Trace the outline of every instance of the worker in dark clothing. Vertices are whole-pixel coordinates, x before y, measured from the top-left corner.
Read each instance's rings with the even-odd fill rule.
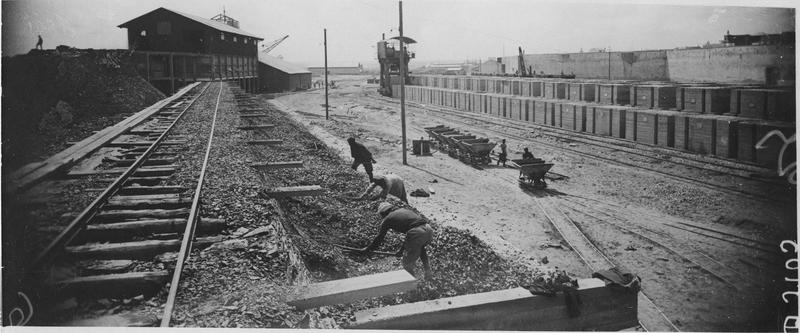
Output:
[[[361,254],[368,254],[379,246],[382,242],[389,229],[406,234],[405,240],[403,245],[397,253],[398,256],[403,255],[402,264],[405,270],[414,275],[415,270],[414,267],[418,257],[422,261],[424,269],[425,278],[431,278],[431,273],[428,258],[425,247],[432,239],[433,235],[433,231],[426,220],[411,210],[406,208],[397,208],[388,202],[382,202],[378,208],[378,212],[383,218],[379,233],[368,247],[354,251]]]
[[[372,163],[376,163],[368,149],[363,145],[356,142],[352,137],[347,140],[351,150],[351,155],[354,159],[352,166],[353,170],[357,170],[358,166],[362,164],[364,165],[364,168],[369,177],[370,182],[374,182],[373,173],[372,174],[373,168]]]
[[[524,151],[522,155],[522,159],[534,159],[534,155],[529,151],[527,147],[523,149],[525,150]]]
[[[43,40],[41,36],[42,35],[38,35],[38,40],[36,45],[36,49],[42,50],[43,48]]]
[[[498,166],[501,162],[505,168],[506,165],[507,157],[507,150],[506,141],[504,138],[500,146],[501,151],[498,159],[497,164]]]

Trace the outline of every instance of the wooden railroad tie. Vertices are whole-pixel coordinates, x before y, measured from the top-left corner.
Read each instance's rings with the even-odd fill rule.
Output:
[[[238,126],[237,129],[244,130],[251,130],[266,129],[270,129],[275,127],[275,125],[273,124],[259,124],[257,125],[248,125]]]
[[[411,274],[404,270],[395,271],[317,283],[300,287],[295,290],[297,296],[286,303],[301,309],[306,309],[329,305],[343,304],[366,298],[383,296],[415,289],[418,281]]]
[[[182,242],[181,239],[172,239],[168,240],[151,240],[115,243],[98,243],[73,246],[69,246],[64,249],[65,254],[77,259],[150,259],[154,256],[167,252],[174,252],[179,250]],[[201,249],[223,240],[223,236],[208,237],[199,238],[193,242],[193,248]]]
[[[256,118],[267,117],[267,115],[262,113],[257,113],[259,114],[244,114],[240,115],[240,118]]]
[[[59,281],[55,283],[58,289],[59,295],[89,295],[106,298],[122,298],[136,296],[143,293],[153,293],[162,287],[166,283],[170,276],[169,271],[165,271],[142,272],[134,272],[115,274],[85,276]]]
[[[288,161],[286,162],[269,162],[253,163],[249,165],[252,167],[258,169],[271,169],[294,168],[302,168],[304,164],[303,161]]]
[[[145,177],[168,176],[173,174],[176,170],[175,165],[158,165],[160,166],[148,167],[143,167],[135,170],[132,176],[141,177]],[[113,169],[99,170],[77,171],[72,171],[67,174],[68,177],[79,177],[91,175],[110,174],[123,174],[128,168],[111,168]]]
[[[247,141],[246,143],[250,145],[279,145],[283,143],[283,140],[277,140],[273,139],[271,140],[255,140]]]
[[[103,223],[108,223],[108,221],[120,221],[136,219],[156,219],[183,218],[189,215],[189,208],[180,208],[178,209],[157,209],[135,210],[103,210],[94,215],[98,221],[106,221]],[[78,213],[67,213],[62,215],[62,218],[71,219],[77,217]]]
[[[311,185],[309,186],[302,186],[280,187],[274,188],[270,190],[266,190],[262,192],[263,194],[270,198],[282,198],[286,197],[309,196],[314,196],[321,195],[324,191],[324,189],[318,185]]]
[[[596,330],[605,331],[620,330],[638,326],[637,309],[637,293],[612,289],[599,279],[583,279],[578,281],[579,289],[575,291],[577,315],[570,316],[567,306],[566,294],[559,293],[554,296],[543,296],[533,295],[524,287],[451,297],[364,310],[356,312],[356,324],[349,328],[360,329],[465,330],[524,330],[547,331],[573,331]]]
[[[122,147],[143,146],[148,146],[152,145],[155,141],[133,141],[131,142],[111,142],[106,145],[106,147]],[[179,141],[166,141],[159,144],[168,146],[175,145],[183,145],[187,143],[184,139]]]
[[[110,241],[129,240],[136,236],[145,236],[153,234],[178,233],[184,230],[187,219],[182,219],[166,219],[138,220],[125,222],[111,223],[101,223],[88,225],[85,230],[76,237],[75,242],[106,241]],[[198,232],[202,234],[212,234],[222,231],[226,226],[226,222],[222,219],[204,218],[199,221],[197,228]],[[38,229],[40,231],[50,233],[59,233],[63,228],[59,227],[47,227]]]

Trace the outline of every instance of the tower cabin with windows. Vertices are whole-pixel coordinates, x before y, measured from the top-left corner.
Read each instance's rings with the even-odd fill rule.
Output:
[[[209,19],[161,7],[119,25],[120,28],[128,28],[128,48],[132,53],[134,61],[141,75],[163,92],[171,94],[181,87],[196,81],[213,80],[235,80],[244,89],[249,92],[256,92],[258,85],[258,42],[264,39],[250,33],[239,29],[239,22],[223,13]]]

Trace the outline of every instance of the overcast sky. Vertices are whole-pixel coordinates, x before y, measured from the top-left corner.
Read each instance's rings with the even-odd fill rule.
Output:
[[[418,61],[479,59],[515,54],[518,45],[530,53],[576,52],[608,47],[616,51],[672,48],[718,42],[728,29],[733,34],[776,33],[795,29],[795,9],[795,1],[704,1],[704,6],[691,5],[686,1],[611,2],[607,1],[455,0],[404,0],[403,4],[404,18],[404,34],[417,40],[415,47]],[[157,8],[165,7],[209,18],[222,11],[223,4],[228,15],[240,21],[240,28],[260,36],[269,42],[288,34],[289,38],[270,53],[301,65],[321,66],[323,62],[323,28],[327,28],[329,64],[343,66],[375,62],[375,44],[383,33],[396,36],[398,23],[398,2],[383,0],[165,0],[3,0],[2,52],[4,56],[25,53],[35,46],[37,33],[43,36],[45,48],[51,49],[60,44],[83,48],[127,48],[126,32],[117,25]],[[776,8],[754,7],[766,4]]]

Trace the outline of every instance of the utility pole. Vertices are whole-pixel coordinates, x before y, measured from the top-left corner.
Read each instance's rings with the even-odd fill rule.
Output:
[[[325,74],[324,72],[325,80],[325,106],[326,120],[329,120],[329,111],[328,88],[328,75],[327,52],[327,30],[325,27],[324,32],[324,64],[325,70],[324,68]]]
[[[405,78],[406,74],[405,61],[405,51],[403,39],[403,24],[402,5],[402,1],[399,1],[399,23],[400,57],[400,94],[401,116],[402,142],[402,153],[403,165],[407,165],[406,132],[405,107]]]
[[[611,80],[611,52],[610,45],[607,49],[608,57],[608,80]]]

